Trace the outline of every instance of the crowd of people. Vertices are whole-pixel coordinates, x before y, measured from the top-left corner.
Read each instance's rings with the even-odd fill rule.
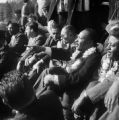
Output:
[[[55,12],[55,8],[58,2],[51,2],[50,5],[43,8],[42,15],[38,14],[38,9],[37,3],[33,9],[33,5],[29,4],[29,0],[25,0],[21,10],[14,10],[15,17],[14,21],[9,21],[6,27],[7,31],[0,31],[0,120],[119,120],[119,105],[118,101],[119,95],[119,34],[119,20],[112,21],[107,25],[105,29],[99,31],[100,27],[96,30],[96,21],[93,25],[89,18],[93,15],[92,11],[90,12],[89,6],[84,6],[85,14],[79,9],[80,14],[76,12],[69,17],[68,11],[70,14],[72,10],[76,11],[77,0],[75,2],[69,11],[67,5],[63,11]],[[71,16],[74,20],[78,14],[81,18],[78,24],[77,21],[79,19],[71,21]],[[104,20],[100,25],[103,25]]]

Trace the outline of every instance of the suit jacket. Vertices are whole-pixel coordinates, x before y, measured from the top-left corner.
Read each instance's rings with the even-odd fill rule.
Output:
[[[54,59],[60,60],[69,61],[71,56],[71,50],[69,49],[55,48],[51,48],[52,52],[51,58]]]
[[[83,89],[84,85],[86,88],[87,84],[93,79],[91,79],[94,73],[97,69],[97,68],[100,63],[100,61],[101,57],[99,52],[97,51],[93,53],[88,57],[87,58],[84,62],[83,60],[81,67],[79,63],[79,67],[78,68],[78,64],[76,70],[72,71],[74,72],[69,73],[65,80],[61,80],[59,81],[60,83],[60,88],[70,91],[72,91],[78,89],[77,92],[79,92],[79,90]],[[80,59],[82,58],[77,58]],[[63,86],[64,88],[61,87]]]

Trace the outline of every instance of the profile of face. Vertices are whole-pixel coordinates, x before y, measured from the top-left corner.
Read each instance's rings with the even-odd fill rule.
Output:
[[[72,43],[74,38],[73,39],[73,35],[72,32],[64,28],[61,30],[61,40],[62,40],[64,44],[71,43]]]
[[[19,27],[17,23],[12,23],[14,24],[9,24],[7,30],[8,28],[9,33],[12,35],[14,35],[19,32]]]
[[[115,57],[117,54],[119,50],[119,39],[113,36],[110,36],[109,39],[107,48],[107,52],[108,56],[113,57]]]
[[[57,28],[52,28],[50,32],[50,33],[54,40],[55,39],[56,40],[60,38],[60,30]]]
[[[90,39],[89,32],[85,30],[81,31],[78,35],[77,39],[78,43],[78,49],[82,51],[88,48],[88,47],[91,42],[88,40]]]
[[[12,25],[13,24],[9,24],[7,28],[9,33],[12,35],[14,33],[14,29]]]

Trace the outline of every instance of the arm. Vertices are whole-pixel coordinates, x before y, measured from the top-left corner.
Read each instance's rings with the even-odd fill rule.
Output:
[[[65,60],[66,61],[70,60],[71,53],[70,50],[68,50],[60,48],[51,48],[52,52],[52,56],[50,56],[54,59],[61,60]]]
[[[104,103],[107,108],[109,112],[112,112],[115,104],[117,103],[119,95],[119,81],[117,77],[117,81],[116,79],[108,91],[105,97]]]

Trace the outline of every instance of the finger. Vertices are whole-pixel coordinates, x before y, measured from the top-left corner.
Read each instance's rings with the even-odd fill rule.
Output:
[[[106,96],[104,100],[105,107],[107,107],[107,105],[108,97]]]
[[[111,101],[109,109],[109,112],[112,112],[113,102],[114,101]]]
[[[113,110],[116,99],[114,99],[111,101],[110,112],[114,111]]]
[[[110,110],[111,106],[111,103],[112,99],[110,99],[112,98],[108,99],[107,106],[108,112],[112,112]]]

